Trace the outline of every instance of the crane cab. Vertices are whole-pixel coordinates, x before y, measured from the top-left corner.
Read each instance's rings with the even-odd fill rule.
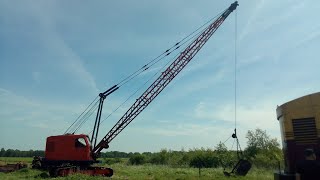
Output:
[[[50,162],[57,162],[64,163],[79,164],[80,162],[85,163],[91,163],[94,161],[91,156],[91,147],[89,139],[87,135],[81,134],[77,135],[71,134],[67,134],[65,135],[51,136],[47,138],[46,144],[45,155],[45,161]]]

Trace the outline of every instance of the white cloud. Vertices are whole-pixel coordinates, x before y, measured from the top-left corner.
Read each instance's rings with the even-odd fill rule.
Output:
[[[61,23],[58,18],[59,12],[59,8],[55,2],[39,1],[34,2],[6,3],[3,4],[6,10],[3,15],[8,23],[6,24],[11,33],[7,34],[13,38],[18,36],[25,40],[24,45],[28,46],[25,60],[20,62],[22,64],[27,62],[35,63],[35,67],[42,71],[30,69],[33,80],[37,83],[44,80],[48,81],[48,79],[41,79],[41,74],[47,73],[46,71],[57,73],[62,73],[67,79],[71,79],[79,85],[89,88],[94,93],[99,92],[94,78],[84,65],[82,59],[78,54],[77,50],[73,49],[64,38],[59,30],[59,23]],[[28,60],[30,54],[36,54],[38,55]],[[57,77],[51,74],[51,81]],[[25,25],[30,23],[32,21],[32,25]],[[32,49],[33,46],[37,48]],[[19,51],[24,51],[19,49]]]
[[[203,126],[195,124],[176,124],[172,127],[164,127],[150,130],[149,133],[158,135],[171,137],[172,136],[194,136],[198,135],[209,134],[208,132],[213,130],[214,129],[213,127]],[[173,124],[169,125],[172,126],[172,125]]]
[[[254,31],[253,25],[252,25],[256,19],[259,14],[261,9],[265,6],[265,0],[261,0],[257,2],[256,3],[254,9],[253,7],[254,11],[251,14],[247,21],[246,25],[242,29],[242,31],[239,36],[239,41],[240,41],[246,36],[253,31]]]
[[[231,136],[234,131],[234,104],[217,104],[205,102],[201,102],[195,107],[194,112],[187,113],[186,117],[189,117],[189,120],[179,121],[161,121],[159,126],[149,125],[143,128],[132,127],[138,132],[151,135],[154,137],[160,136],[164,139],[173,139],[177,143],[171,146],[167,145],[169,147],[186,147],[186,144],[189,148],[196,147],[213,147],[221,141],[222,142],[226,141]],[[276,137],[280,142],[280,130],[278,121],[276,119],[275,110],[276,106],[268,101],[261,101],[250,106],[250,105],[237,106],[237,133],[242,148],[245,148],[247,139],[245,137],[248,130],[254,130],[258,128],[265,130],[272,137]],[[230,149],[233,141],[232,138],[225,143]],[[184,144],[189,139],[190,139],[188,143]]]
[[[34,124],[30,124],[31,128],[32,127],[43,129],[47,129],[51,128],[47,125],[49,124],[41,123],[38,123]]]
[[[285,23],[295,17],[295,15],[301,13],[306,6],[305,0],[300,2],[291,3],[289,6],[288,3],[284,1],[274,3],[271,1],[259,0],[256,4],[253,11],[248,19],[244,18],[240,19],[246,21],[246,23],[241,30],[239,37],[239,41],[243,40],[246,37],[251,35],[249,34],[259,33],[259,34],[268,32],[265,31],[275,26],[280,25],[281,27],[281,23]],[[270,10],[274,8],[276,10]],[[301,28],[296,28],[299,30]]]
[[[145,128],[141,128],[135,127],[131,128],[129,133],[139,132],[139,134],[157,139],[161,136],[161,144],[159,145],[156,144],[149,147],[153,149],[157,147],[158,148],[166,148],[180,150],[182,147],[188,149],[204,147],[214,148],[219,142],[226,142],[226,145],[231,149],[232,138],[230,138],[233,132],[233,128],[228,128],[224,127],[219,124],[211,123],[196,123],[198,122],[192,123],[176,123],[172,122],[166,126],[154,126],[150,125]],[[245,140],[240,142],[245,146]]]
[[[17,95],[5,89],[0,88],[0,104],[1,106],[0,111],[0,115],[2,123],[10,122],[17,123],[16,128],[28,126],[35,128],[46,128],[53,132],[60,133],[64,133],[59,131],[66,129],[67,125],[72,119],[68,118],[74,118],[75,114],[79,113],[77,109],[83,108],[83,105],[60,104],[58,105],[52,104],[49,102],[41,102],[23,97],[24,96]]]
[[[276,117],[275,113],[276,105],[267,101],[263,102],[261,101],[255,103],[251,105],[248,104],[244,105],[237,105],[237,124],[241,126],[255,128],[264,128],[271,129],[275,128]],[[234,122],[235,118],[235,104],[216,104],[204,102],[200,102],[195,108],[194,112],[195,118],[200,119],[207,119],[215,121],[221,121]]]
[[[200,119],[222,120],[225,121],[232,121],[233,117],[232,114],[234,114],[234,107],[230,106],[231,105],[225,106],[218,106],[206,103],[207,102],[200,102],[195,108],[194,112],[195,116],[195,118]]]

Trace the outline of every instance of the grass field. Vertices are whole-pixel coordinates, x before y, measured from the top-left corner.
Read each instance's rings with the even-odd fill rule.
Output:
[[[245,177],[226,177],[224,176],[221,168],[215,168],[201,169],[201,176],[199,177],[198,169],[194,168],[173,168],[168,166],[154,165],[133,166],[124,164],[114,164],[110,166],[114,171],[114,175],[112,179],[157,179],[161,180],[170,179],[178,180],[189,179],[204,179],[231,180],[235,179],[250,180],[273,180],[273,170],[252,169]],[[44,172],[28,168],[26,169],[22,169],[18,171],[10,173],[0,173],[0,179],[6,180],[15,179],[43,179],[39,176]],[[92,177],[84,175],[79,174],[75,174],[67,177],[51,178],[54,179],[111,179],[112,178],[101,177]],[[0,162],[3,164],[4,162],[9,163],[22,162],[31,163],[32,158],[0,158]]]
[[[20,162],[24,162],[30,164],[31,164],[33,158],[31,157],[0,157],[0,163],[16,163],[22,161]]]

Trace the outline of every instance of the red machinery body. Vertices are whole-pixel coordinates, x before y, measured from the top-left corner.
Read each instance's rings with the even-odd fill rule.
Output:
[[[45,159],[49,161],[62,161],[67,159],[70,161],[94,161],[90,155],[91,151],[91,147],[87,136],[83,134],[78,135],[66,134],[68,135],[51,136],[47,138],[45,154]]]
[[[70,174],[79,173],[93,175],[107,176],[109,177],[113,175],[113,170],[109,168],[91,166],[92,164],[100,162],[92,158],[94,157],[91,152],[92,147],[89,140],[88,136],[83,134],[76,135],[72,134],[64,134],[66,135],[51,136],[47,138],[45,154],[45,158],[35,157],[31,165],[35,168],[44,169],[48,169],[50,175],[54,177],[59,176],[66,176]]]

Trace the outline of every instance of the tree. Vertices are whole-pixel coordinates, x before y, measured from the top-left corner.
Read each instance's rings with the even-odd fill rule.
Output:
[[[193,167],[198,168],[199,170],[199,177],[201,174],[201,168],[207,168],[218,167],[219,165],[219,159],[212,150],[208,149],[206,150],[202,148],[200,149],[196,149],[192,152],[192,156],[190,160],[190,166]]]
[[[169,154],[169,153],[166,149],[162,149],[159,153],[155,153],[152,157],[151,156],[150,163],[155,164],[159,164],[163,165],[168,164]]]
[[[228,150],[224,143],[220,142],[219,141],[219,145],[218,143],[216,147],[215,145],[215,152],[217,155],[219,161],[222,167],[226,168],[227,167],[232,167],[236,158],[236,152],[228,151]]]
[[[246,151],[247,155],[248,155],[251,157],[255,157],[258,153],[262,151],[266,151],[278,149],[280,148],[280,144],[278,142],[276,138],[271,139],[269,135],[267,135],[266,131],[261,130],[261,129],[258,128],[254,131],[248,131],[246,137],[248,139]]]
[[[200,149],[196,149],[192,151],[190,151],[191,158],[190,159],[190,166],[200,168],[207,168],[218,167],[219,165],[219,159],[217,156],[216,152],[210,149],[206,149],[202,148]]]
[[[5,152],[6,152],[4,148],[1,148],[0,155],[0,157],[4,157],[5,156]]]
[[[247,148],[245,150],[245,154],[247,158],[251,159],[256,166],[269,168],[270,167],[274,167],[283,159],[283,155],[278,141],[276,138],[272,138],[264,131],[258,128],[254,131],[249,130],[246,136],[248,140],[247,144]]]
[[[145,163],[146,159],[144,155],[137,153],[136,153],[129,158],[129,163],[133,165],[140,165]]]

